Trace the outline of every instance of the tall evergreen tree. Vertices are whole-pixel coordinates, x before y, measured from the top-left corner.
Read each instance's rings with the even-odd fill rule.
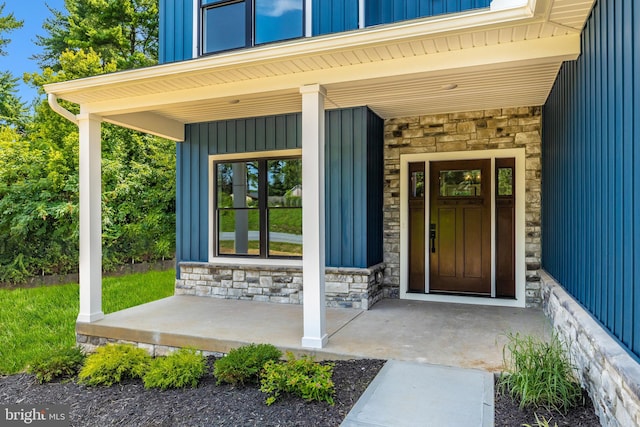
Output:
[[[118,69],[129,69],[157,64],[158,50],[158,0],[65,0],[66,13],[51,9],[53,17],[46,20],[43,27],[49,35],[37,37],[37,44],[43,48],[43,53],[35,56],[42,67],[50,67],[57,71],[60,67],[58,60],[60,55],[67,49],[72,51],[92,49],[106,62],[116,61]]]
[[[4,56],[8,55],[5,49],[12,39],[6,38],[5,33],[10,32],[23,26],[23,21],[17,20],[12,12],[6,15],[3,15],[4,9],[7,4],[3,3],[0,6],[0,55]]]
[[[22,130],[24,123],[26,108],[17,95],[17,79],[7,71],[0,71],[0,126],[12,125]],[[11,39],[7,38],[6,34],[14,30],[22,27],[23,21],[16,20],[13,12],[6,15],[2,14],[6,5],[3,2],[0,6],[0,55],[4,56],[7,55],[6,46],[10,43]]]

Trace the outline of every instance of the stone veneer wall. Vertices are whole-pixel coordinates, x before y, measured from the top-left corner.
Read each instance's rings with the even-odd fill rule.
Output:
[[[640,426],[640,364],[631,357],[591,316],[585,309],[580,306],[548,273],[542,272],[543,310],[562,339],[570,345],[570,352],[582,384],[588,391],[603,426],[619,426],[623,427]]]
[[[192,295],[213,297],[227,299],[235,299],[282,303],[301,304],[303,299],[302,267],[293,266],[243,265],[223,265],[208,263],[180,263],[180,279],[176,280],[175,291],[176,295]],[[327,267],[325,274],[325,288],[326,306],[331,307],[356,308],[366,310],[382,298],[382,284],[384,265],[380,264],[367,268],[341,268]]]
[[[500,149],[524,147],[526,154],[526,238],[526,307],[540,307],[542,301],[540,289],[541,231],[541,107],[519,107],[390,119],[385,121],[385,143],[384,160],[385,164],[384,205],[384,254],[385,272],[383,293],[385,297],[399,298],[400,273],[400,156],[404,154]]]

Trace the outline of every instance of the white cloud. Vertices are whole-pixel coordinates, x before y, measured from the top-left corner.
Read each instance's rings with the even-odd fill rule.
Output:
[[[274,17],[278,17],[283,15],[287,12],[299,10],[302,10],[302,0],[264,0],[256,2],[258,11],[259,14]]]

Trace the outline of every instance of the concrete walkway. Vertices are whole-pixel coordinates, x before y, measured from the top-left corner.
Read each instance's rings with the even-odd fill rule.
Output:
[[[494,423],[494,392],[493,375],[487,372],[471,369],[466,369],[391,360],[386,363],[341,424],[342,427],[443,427],[491,427]]]

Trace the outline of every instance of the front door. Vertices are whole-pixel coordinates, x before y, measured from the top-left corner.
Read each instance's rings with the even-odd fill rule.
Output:
[[[429,292],[484,295],[491,295],[491,192],[491,159],[430,162],[430,210],[428,242],[429,261]]]

